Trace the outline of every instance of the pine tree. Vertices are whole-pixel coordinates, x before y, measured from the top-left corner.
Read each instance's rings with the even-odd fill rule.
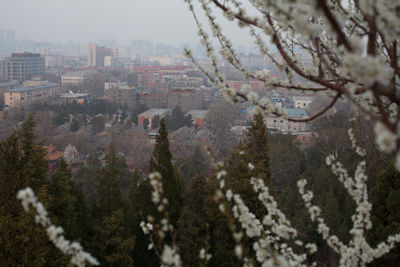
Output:
[[[73,193],[74,185],[71,176],[71,172],[68,167],[66,162],[62,159],[57,170],[52,177],[49,187],[49,195],[52,202],[49,211],[53,222],[58,225],[62,226],[68,239],[75,239],[80,238],[79,233],[78,219],[77,214],[75,209],[77,204],[77,200]]]
[[[121,172],[119,158],[116,153],[113,140],[109,146],[108,153],[106,157],[107,164],[99,170],[97,188],[98,202],[93,208],[94,217],[98,223],[100,221],[100,226],[95,228],[95,234],[93,242],[93,247],[97,250],[101,252],[99,258],[102,264],[110,266],[132,265],[132,260],[131,255],[134,243],[134,240],[128,231],[126,214],[129,214],[129,206],[122,192],[121,183],[122,185]]]
[[[167,208],[170,218],[171,222],[175,225],[179,216],[179,212],[183,202],[183,182],[177,169],[173,166],[172,161],[172,155],[169,149],[168,133],[165,124],[164,119],[161,119],[160,123],[160,127],[158,133],[150,162],[150,170],[159,172],[162,176],[163,187],[164,195],[169,201]]]
[[[207,168],[207,164],[205,159],[199,147],[200,146],[196,146],[194,151],[191,157],[185,160],[183,160],[183,166],[182,164],[181,170],[185,177],[185,182],[189,182],[197,175],[206,175]]]
[[[400,228],[400,212],[399,208],[400,204],[400,174],[394,167],[392,163],[388,169],[381,172],[377,178],[376,183],[371,192],[371,202],[373,206],[371,217],[373,228],[367,235],[368,240],[372,245],[376,245],[380,242],[386,239],[387,236],[397,233]],[[397,266],[400,261],[400,248],[397,247],[385,256],[371,264],[373,266]]]
[[[48,184],[47,171],[47,162],[44,158],[45,152],[36,141],[36,137],[34,134],[35,123],[33,114],[30,114],[19,129],[4,142],[0,142],[0,230],[0,254],[1,264],[5,266],[42,266],[51,261],[48,256],[54,248],[48,241],[46,234],[40,226],[35,223],[33,211],[26,213],[22,208],[16,197],[18,190],[22,189],[28,186],[32,188],[47,208],[49,204],[49,199],[47,193]]]
[[[103,265],[110,266],[133,266],[133,260],[131,254],[134,244],[134,239],[131,235],[127,237],[126,228],[123,226],[124,222],[124,218],[123,214],[122,209],[118,209],[120,210],[113,211],[111,215],[104,218],[100,226],[96,227],[96,238],[97,243],[98,253],[102,259]]]
[[[206,181],[204,177],[200,176],[196,176],[189,184],[185,193],[185,204],[178,221],[177,238],[177,242],[183,262],[188,266],[199,266],[199,261],[198,257],[200,249],[205,247],[207,235],[207,217],[205,205],[206,193]]]
[[[115,211],[122,207],[123,201],[122,191],[121,186],[120,169],[118,167],[118,158],[115,149],[114,142],[112,141],[109,146],[108,151],[106,158],[106,166],[100,169],[98,176],[97,183],[96,187],[98,195],[98,205],[100,214],[100,218],[111,215],[113,211]]]
[[[140,222],[144,220],[147,215],[154,215],[158,212],[155,206],[151,204],[151,187],[148,179],[140,179],[139,174],[136,170],[131,185],[129,195],[131,206],[130,213],[128,217],[132,234],[135,238],[135,245],[132,254],[132,258],[135,259],[134,266],[160,266],[159,259],[153,250],[148,250],[149,239],[143,232],[140,226]]]
[[[274,195],[276,195],[274,185],[271,176],[269,144],[268,132],[263,117],[259,112],[253,118],[251,122],[249,130],[245,139],[245,152],[247,152],[250,157],[250,161],[255,167],[255,177],[263,179],[265,184],[269,187],[270,192]]]

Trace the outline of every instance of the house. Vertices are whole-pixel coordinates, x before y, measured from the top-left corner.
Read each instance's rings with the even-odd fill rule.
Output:
[[[53,144],[48,145],[50,146],[43,146],[44,151],[45,149],[46,154],[45,158],[48,162],[48,169],[49,171],[53,171],[57,169],[59,162],[64,155],[64,152],[60,151],[58,151],[55,149]]]

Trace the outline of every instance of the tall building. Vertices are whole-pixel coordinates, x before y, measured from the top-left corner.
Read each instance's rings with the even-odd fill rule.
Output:
[[[14,53],[9,57],[0,62],[0,80],[4,80],[8,81],[13,80],[20,80],[18,81],[28,80],[34,77],[38,77],[44,74],[45,70],[45,59],[37,53],[30,53],[27,52],[23,53]]]
[[[104,60],[106,56],[113,56],[113,49],[108,48],[99,46],[95,45],[97,44],[90,43],[88,46],[88,67],[95,67],[104,66]]]

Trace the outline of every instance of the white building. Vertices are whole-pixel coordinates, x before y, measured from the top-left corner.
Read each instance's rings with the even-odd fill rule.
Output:
[[[266,118],[265,117],[265,122],[268,129],[273,131],[285,133],[293,133],[304,132],[309,131],[309,125],[305,122],[296,122],[290,121],[281,117],[277,117],[273,115],[271,115]],[[286,108],[285,110],[290,118],[299,119],[303,119],[308,117],[307,111],[306,110],[301,108],[297,109],[290,108]]]

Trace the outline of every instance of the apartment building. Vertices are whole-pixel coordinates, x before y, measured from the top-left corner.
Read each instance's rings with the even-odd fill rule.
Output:
[[[5,91],[5,104],[11,108],[21,107],[28,106],[39,103],[49,102],[55,99],[59,95],[60,91],[60,85],[56,83],[47,83],[43,84],[39,84],[35,85],[25,86],[18,87],[11,89]]]
[[[97,72],[90,70],[82,70],[80,71],[64,73],[62,76],[62,85],[65,86],[74,86],[74,87],[83,85],[85,80],[86,79],[92,74]]]
[[[310,126],[305,122],[296,122],[290,121],[282,117],[277,117],[272,115],[265,118],[265,122],[268,129],[272,131],[280,132],[285,133],[291,133],[306,132],[310,130]],[[307,111],[302,108],[286,108],[285,110],[289,117],[297,119],[303,119],[308,117]]]
[[[26,52],[24,53],[14,53],[9,57],[0,62],[0,80],[9,81],[13,80],[17,80],[22,81],[31,79],[35,77],[39,77],[45,73],[45,59],[40,54],[36,53],[30,53]]]
[[[109,101],[116,104],[121,107],[127,106],[130,110],[136,102],[136,88],[128,85],[126,84],[121,84],[109,88],[107,91],[108,101]]]
[[[19,81],[11,81],[9,82],[0,82],[0,105],[4,105],[4,95],[5,91],[21,86],[21,82]]]
[[[88,67],[104,67],[105,57],[108,56],[112,56],[117,54],[117,52],[113,52],[113,49],[108,48],[104,47],[98,46],[92,43],[88,45]]]

